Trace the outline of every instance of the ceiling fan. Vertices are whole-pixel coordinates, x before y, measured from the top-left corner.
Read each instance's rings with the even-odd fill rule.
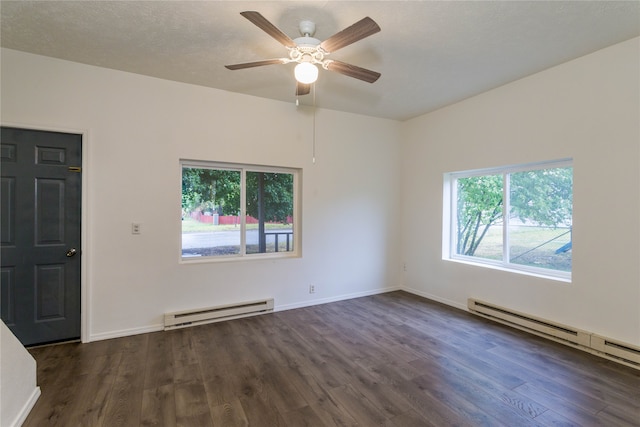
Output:
[[[235,70],[277,64],[297,63],[295,70],[296,82],[296,95],[305,95],[309,93],[311,84],[318,78],[318,65],[327,70],[332,71],[370,83],[375,82],[381,75],[380,73],[343,62],[325,58],[331,53],[380,31],[380,27],[371,18],[366,17],[323,41],[314,38],[316,24],[311,21],[302,21],[298,27],[302,36],[293,40],[256,11],[245,11],[240,14],[250,21],[287,48],[289,52],[289,57],[273,59],[229,65],[225,65],[226,69]]]

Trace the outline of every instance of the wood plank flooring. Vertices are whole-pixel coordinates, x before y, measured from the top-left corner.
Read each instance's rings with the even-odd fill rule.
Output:
[[[391,293],[166,332],[160,332],[84,344],[67,344],[30,349],[38,364],[38,380],[42,393],[24,426],[293,426],[387,426],[391,427],[432,426],[640,426],[640,371],[564,346],[551,342],[404,292]]]

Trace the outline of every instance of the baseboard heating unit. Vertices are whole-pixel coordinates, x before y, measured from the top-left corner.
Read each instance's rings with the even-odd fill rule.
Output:
[[[628,344],[613,340],[593,334],[591,338],[591,347],[597,351],[613,358],[624,360],[634,364],[636,368],[640,369],[640,348]]]
[[[606,338],[593,333],[554,322],[474,299],[470,298],[468,302],[468,308],[470,312],[497,322],[575,347],[640,370],[640,348],[635,346]]]
[[[273,312],[274,306],[274,298],[259,300],[218,306],[170,313],[166,313],[164,317],[164,330],[176,329],[185,327],[234,319]]]

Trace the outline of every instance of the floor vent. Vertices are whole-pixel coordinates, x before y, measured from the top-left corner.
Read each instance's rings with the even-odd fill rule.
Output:
[[[164,330],[167,330],[221,321],[234,319],[272,312],[274,308],[274,298],[260,300],[200,309],[169,313],[165,314],[164,326]]]
[[[619,359],[640,368],[640,348],[629,344],[616,341],[594,334],[591,336],[591,347],[595,350],[614,358]]]
[[[637,369],[640,369],[640,348],[629,344],[603,337],[593,333],[532,316],[488,303],[473,299],[468,299],[468,309],[473,313],[492,320],[566,344]]]
[[[473,299],[468,299],[468,307],[470,311],[485,317],[522,329],[541,335],[552,337],[556,339],[567,341],[574,344],[585,346],[589,346],[591,334],[588,332],[518,312]]]

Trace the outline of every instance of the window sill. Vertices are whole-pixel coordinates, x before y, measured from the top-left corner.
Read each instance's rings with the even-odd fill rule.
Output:
[[[528,270],[529,269],[522,269],[506,267],[502,265],[482,262],[475,262],[470,260],[457,258],[443,258],[444,261],[454,262],[473,266],[477,267],[486,268],[512,273],[534,277],[549,280],[565,283],[572,283],[571,273],[560,275],[549,274],[544,272]]]
[[[213,263],[236,262],[267,261],[281,259],[301,258],[301,254],[294,252],[277,252],[279,253],[259,254],[252,254],[240,256],[241,255],[217,256],[197,256],[199,255],[185,257],[181,256],[179,260],[179,264],[194,264]]]

